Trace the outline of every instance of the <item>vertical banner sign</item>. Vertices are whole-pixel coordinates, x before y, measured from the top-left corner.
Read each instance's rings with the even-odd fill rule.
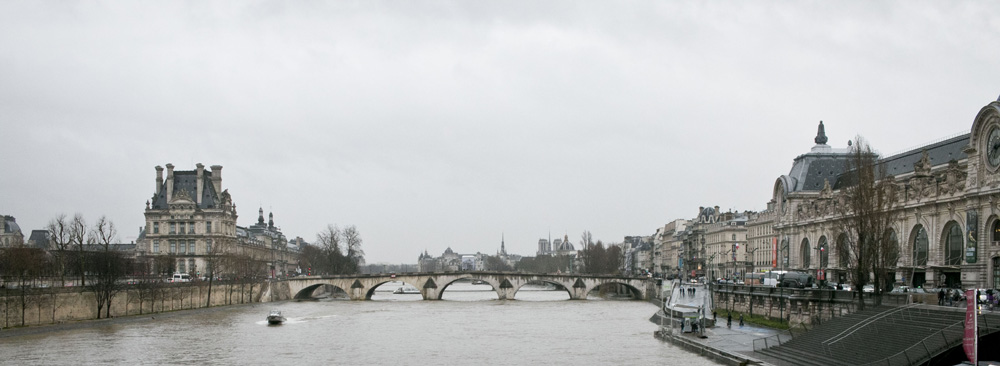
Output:
[[[978,214],[976,210],[969,210],[967,213],[966,232],[966,262],[971,264],[977,262]]]
[[[978,365],[977,360],[977,345],[978,341],[977,332],[976,301],[976,290],[966,290],[967,305],[967,309],[963,342],[963,349],[970,362],[974,365]]]
[[[778,257],[778,238],[774,236],[772,244],[772,268],[776,268],[777,267]]]

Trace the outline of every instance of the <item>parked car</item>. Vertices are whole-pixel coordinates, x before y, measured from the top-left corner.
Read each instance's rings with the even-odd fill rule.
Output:
[[[874,286],[872,285],[865,285],[862,289],[863,292],[868,293],[873,293],[874,291]]]

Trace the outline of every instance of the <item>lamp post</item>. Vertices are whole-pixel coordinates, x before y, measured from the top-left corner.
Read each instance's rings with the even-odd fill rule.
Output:
[[[781,256],[782,264],[782,272],[784,273],[786,271],[787,263],[788,259],[787,252],[789,245],[788,238],[787,236],[783,239],[781,248],[779,250],[779,256]],[[780,287],[781,294],[780,292],[781,305],[779,307],[779,316],[783,322],[784,320],[783,312],[785,305],[785,301],[783,291],[784,287],[780,281],[776,284]],[[779,275],[779,280],[781,277]]]

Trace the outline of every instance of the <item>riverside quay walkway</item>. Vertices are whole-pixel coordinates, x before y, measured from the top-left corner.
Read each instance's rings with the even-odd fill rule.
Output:
[[[965,310],[960,308],[920,304],[912,304],[898,307],[878,307],[831,319],[789,339],[775,336],[754,341],[754,349],[758,358],[776,365],[811,365],[838,366],[874,365],[895,366],[931,364],[954,365],[966,359],[962,350]],[[997,359],[998,354],[996,345],[1000,343],[1000,313],[981,310],[979,317],[980,357],[984,359]]]
[[[854,366],[955,365],[965,360],[962,345],[964,310],[960,308],[918,304],[896,307],[876,307],[827,320],[810,328],[792,331],[750,326],[715,327],[706,329],[703,337],[689,332],[663,338],[681,347],[727,365],[824,366]],[[979,316],[980,358],[986,360],[1000,360],[1000,315],[1000,311],[982,311]]]

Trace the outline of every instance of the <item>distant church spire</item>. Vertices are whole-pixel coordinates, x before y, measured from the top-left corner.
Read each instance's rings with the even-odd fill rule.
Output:
[[[501,255],[506,256],[505,246],[504,239],[504,235],[502,232],[501,249]]]
[[[820,145],[824,145],[827,143],[828,139],[825,134],[825,129],[822,121],[821,120],[818,127],[818,131],[817,135],[814,140],[815,143]]]
[[[262,206],[259,210],[259,214],[258,223],[260,225],[265,225],[263,212]]]

